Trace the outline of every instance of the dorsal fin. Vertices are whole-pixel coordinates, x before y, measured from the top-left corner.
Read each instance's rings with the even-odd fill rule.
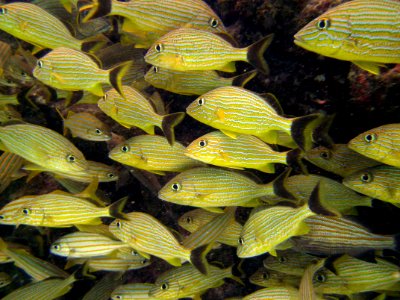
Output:
[[[283,110],[280,104],[278,99],[271,93],[262,93],[258,95],[263,98],[268,104],[274,108],[278,115],[283,115]]]
[[[238,48],[237,47],[239,46],[237,42],[232,36],[227,33],[221,32],[217,33],[215,33],[216,35],[220,37],[226,41],[234,47]]]

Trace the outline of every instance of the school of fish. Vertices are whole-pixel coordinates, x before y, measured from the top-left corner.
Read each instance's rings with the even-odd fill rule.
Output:
[[[376,202],[397,209],[400,205],[400,123],[384,124],[355,136],[346,144],[335,144],[327,133],[334,120],[328,113],[318,111],[302,116],[285,115],[279,100],[271,91],[257,92],[244,88],[255,76],[268,77],[270,73],[268,47],[274,44],[274,32],[263,32],[263,37],[246,45],[239,45],[231,31],[207,3],[201,0],[35,0],[30,2],[0,1],[0,296],[4,299],[115,299],[269,299],[273,300],[362,299],[400,299],[400,233],[386,234],[375,231],[356,218],[361,209],[373,210]],[[330,9],[300,29],[293,37],[293,43],[303,49],[335,59],[348,61],[376,77],[391,64],[400,64],[400,0],[351,0]],[[190,99],[184,111],[174,111],[171,99],[178,94]],[[203,296],[212,289],[224,290],[225,283],[244,293],[223,292],[219,298]],[[183,127],[191,140],[180,140]],[[252,257],[259,257],[259,264],[248,265]],[[228,258],[220,255],[221,249],[233,254]],[[171,216],[173,221],[166,224],[162,214]]]

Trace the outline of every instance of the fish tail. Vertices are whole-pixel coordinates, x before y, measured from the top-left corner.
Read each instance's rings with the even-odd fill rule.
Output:
[[[127,196],[123,198],[122,198],[114,203],[107,207],[109,214],[109,216],[120,219],[126,220],[126,216],[125,215],[122,211],[129,197]]]
[[[336,211],[326,207],[322,204],[321,197],[321,182],[319,182],[315,187],[312,192],[308,201],[308,206],[310,210],[316,214],[328,216],[340,216],[340,213]]]
[[[122,89],[122,79],[129,69],[131,67],[132,63],[133,62],[129,61],[118,65],[109,70],[109,79],[110,83],[120,95],[124,97]]]
[[[269,73],[269,67],[264,57],[264,53],[272,41],[275,34],[271,34],[267,36],[256,42],[248,47],[247,56],[247,61],[261,72],[264,74],[268,75]]]
[[[291,168],[288,168],[282,173],[272,182],[273,186],[273,190],[275,195],[286,199],[297,200],[295,196],[288,190],[285,183],[291,172]]]
[[[287,152],[286,161],[287,165],[292,168],[296,170],[298,170],[303,174],[307,175],[308,173],[307,167],[305,165],[302,160],[302,159],[304,156],[304,152],[302,151],[298,148],[297,148]]]
[[[190,254],[190,261],[197,270],[203,274],[206,275],[208,274],[208,262],[206,258],[206,256],[210,250],[211,250],[214,243],[209,243],[211,244],[201,246],[192,250]]]
[[[313,146],[313,142],[314,132],[320,125],[323,121],[323,115],[319,114],[313,114],[307,115],[302,117],[294,118],[291,126],[291,135],[294,140],[301,150],[306,151],[310,150]]]
[[[163,116],[162,123],[162,129],[167,140],[170,145],[174,145],[173,144],[175,140],[174,127],[178,125],[184,118],[186,113],[182,112],[176,112],[178,113],[174,113]]]
[[[322,114],[322,119],[314,130],[313,133],[313,141],[319,145],[323,146],[329,149],[332,149],[334,145],[333,139],[329,136],[328,132],[335,116],[336,115],[328,115]]]
[[[78,12],[81,13],[84,11],[88,11],[88,12],[82,20],[83,24],[84,23],[90,20],[108,15],[111,11],[112,7],[112,0],[93,0],[92,3],[81,7]]]
[[[257,75],[257,70],[254,70],[250,71],[234,77],[232,80],[232,85],[234,86],[243,87],[252,79]]]
[[[106,46],[109,41],[110,43],[110,40],[102,34],[98,34],[98,35],[84,39],[82,42],[81,47],[81,51],[86,52],[94,52],[101,49],[105,46]]]

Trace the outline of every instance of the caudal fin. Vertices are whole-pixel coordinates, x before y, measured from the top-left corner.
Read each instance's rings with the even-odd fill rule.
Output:
[[[82,14],[85,13],[87,14],[83,17],[82,22],[84,23],[92,19],[102,17],[107,15],[111,12],[112,4],[112,0],[93,0],[92,3],[81,7],[78,12]]]
[[[109,79],[110,83],[120,95],[124,97],[122,87],[122,79],[129,69],[131,67],[132,63],[133,62],[129,61],[121,64],[111,69],[110,68]]]
[[[297,148],[287,152],[286,161],[287,165],[297,171],[298,170],[303,174],[308,175],[308,171],[307,168],[302,161],[302,159],[304,156],[304,152],[302,151],[298,148]]]
[[[308,201],[308,205],[311,211],[315,213],[320,215],[331,216],[340,216],[340,213],[330,207],[326,207],[322,204],[321,197],[321,182],[319,182],[315,187],[312,192]]]
[[[210,244],[201,246],[191,251],[190,261],[197,270],[203,274],[206,275],[208,274],[208,262],[206,258],[207,253],[212,249],[213,243]]]
[[[127,196],[125,197],[120,199],[109,206],[108,205],[109,215],[115,218],[126,220],[127,219],[125,215],[122,211],[129,197]]]
[[[336,115],[324,115],[321,121],[315,129],[314,128],[313,135],[313,141],[319,145],[323,146],[329,149],[331,149],[334,147],[334,143],[332,139],[329,135],[328,132],[335,116]]]
[[[295,196],[288,190],[285,184],[286,180],[289,176],[292,168],[288,168],[273,181],[273,186],[274,194],[282,198],[294,200],[297,200]]]
[[[250,71],[234,77],[232,79],[232,86],[236,86],[243,87],[252,79],[257,75],[257,70],[254,70]]]
[[[247,61],[261,72],[264,74],[268,75],[269,73],[269,68],[267,63],[264,57],[264,53],[273,40],[274,34],[271,34],[267,36],[256,42],[248,47],[247,57]]]
[[[182,112],[176,112],[178,113],[174,113],[167,115],[164,116],[162,122],[162,129],[166,138],[167,139],[169,144],[172,145],[175,141],[174,127],[178,125],[184,118],[186,113]]]
[[[295,118],[292,123],[291,130],[291,135],[294,140],[301,150],[305,151],[310,150],[313,146],[313,137],[315,129],[320,126],[324,119],[322,114],[312,114],[306,116]]]

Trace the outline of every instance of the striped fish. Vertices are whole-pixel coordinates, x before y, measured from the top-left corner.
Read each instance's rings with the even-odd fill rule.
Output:
[[[75,276],[75,273],[64,279],[56,278],[52,278],[45,280],[25,285],[15,290],[1,299],[6,300],[16,300],[14,299],[23,300],[33,300],[31,299],[40,300],[52,300],[60,297],[68,293],[71,288],[73,283],[78,280]]]
[[[149,294],[152,297],[164,299],[177,299],[200,294],[211,288],[215,288],[224,284],[223,278],[231,278],[237,280],[235,276],[232,275],[232,267],[223,269],[210,265],[208,274],[204,275],[191,265],[188,264],[183,266],[166,271],[157,278],[154,286],[150,289]]]
[[[276,271],[266,269],[265,267],[260,267],[255,273],[250,276],[249,281],[253,284],[265,287],[279,287],[283,285],[288,286],[299,287],[301,277],[294,275],[290,275]]]
[[[299,292],[296,288],[287,286],[283,286],[279,287],[275,287],[265,288],[252,293],[242,298],[242,300],[257,300],[261,299],[286,300],[298,300],[299,298]]]
[[[275,163],[287,164],[294,160],[296,151],[280,152],[275,151],[261,140],[254,136],[243,134],[239,134],[233,139],[220,131],[213,131],[196,139],[186,148],[185,153],[188,157],[213,165],[237,169],[251,168],[268,173],[275,173]]]
[[[121,285],[116,288],[112,293],[110,297],[113,300],[128,300],[145,299],[156,300],[160,298],[158,298],[149,296],[149,293],[150,289],[155,285],[151,283],[131,283],[129,284]]]
[[[328,269],[324,267],[322,267],[314,273],[312,281],[313,281],[313,285],[314,291],[318,294],[331,294],[350,295],[354,293],[350,290],[347,285],[347,281],[345,280]]]
[[[269,67],[263,56],[266,49],[271,44],[273,37],[273,33],[267,36],[247,47],[243,48],[238,48],[234,46],[235,43],[230,36],[218,35],[213,33],[192,28],[180,28],[169,32],[154,42],[145,55],[145,61],[150,64],[155,66],[179,71],[202,70],[215,70],[227,72],[236,72],[235,61],[244,61],[249,63],[260,71],[265,74],[269,74]]]
[[[56,191],[49,194],[45,194],[36,196],[25,196],[9,203],[0,210],[0,224],[15,225],[24,224],[34,226],[57,227],[70,227],[76,224],[87,224],[96,225],[101,224],[101,217],[123,217],[121,211],[126,201],[126,197],[106,207],[100,207],[87,200],[73,196],[67,193]]]
[[[215,71],[210,70],[200,71],[192,70],[194,71],[180,71],[152,66],[147,72],[145,76],[145,80],[156,88],[160,88],[175,93],[185,95],[201,95],[213,89],[224,86],[244,86],[249,81],[257,75],[257,71],[252,71],[233,77],[228,78],[222,77]]]
[[[299,235],[303,235],[309,232],[309,228],[304,222],[305,219],[316,214],[306,205],[298,208],[294,208],[281,206],[275,206],[253,213],[246,222],[239,238],[239,245],[237,249],[237,253],[238,257],[242,258],[253,257],[267,252],[276,257],[276,247],[293,236]]]
[[[5,125],[10,124],[13,122],[20,122],[22,121],[22,117],[21,115],[13,106],[9,105],[1,106],[1,103],[0,105],[0,125],[4,126]]]
[[[12,50],[10,45],[7,43],[0,41],[0,76],[2,76],[4,71],[4,66],[7,62],[9,58],[10,58],[12,54]],[[1,104],[1,100],[0,102]]]
[[[323,259],[318,262],[314,264],[309,264],[311,265],[307,266],[301,279],[301,280],[299,288],[299,300],[311,300],[324,299],[319,297],[318,297],[315,291],[313,283],[313,279],[316,272],[322,267],[324,263],[324,259]]]
[[[81,50],[85,41],[86,40],[79,40],[73,37],[70,32],[64,24],[54,16],[38,6],[30,3],[17,2],[3,5],[0,6],[0,29],[7,32],[15,37],[40,47],[54,49],[60,47],[67,47],[72,49]]]
[[[3,109],[3,107],[10,104],[13,105],[19,105],[19,102],[17,98],[18,96],[18,94],[14,94],[10,95],[0,94],[0,108]]]
[[[332,8],[323,14],[309,23],[294,35],[294,43],[299,46],[307,50],[326,56],[342,60],[351,61],[359,67],[373,74],[380,74],[379,67],[387,63],[400,63],[400,21],[398,16],[400,15],[400,3],[396,0],[354,0]]]
[[[163,200],[182,205],[186,205],[200,207],[208,210],[215,211],[213,208],[224,206],[259,206],[261,203],[260,198],[267,195],[273,196],[279,194],[286,198],[293,199],[291,195],[286,193],[282,194],[283,188],[282,178],[266,184],[259,184],[245,176],[235,172],[222,169],[212,168],[200,167],[185,171],[171,179],[159,192],[158,197]],[[220,213],[220,208],[215,210]]]
[[[316,257],[303,252],[297,252],[293,250],[288,249],[283,251],[277,251],[277,256],[268,256],[263,262],[264,267],[270,270],[276,271],[290,275],[298,276],[302,276],[306,267],[311,264],[315,263],[319,259]]]
[[[380,200],[392,203],[400,203],[400,168],[384,165],[380,166],[373,167],[351,174],[343,179],[343,184],[348,187],[358,192]]]
[[[357,255],[369,250],[388,249],[396,249],[398,243],[396,237],[371,233],[368,229],[354,221],[342,217],[320,216],[313,216],[304,221],[310,229],[309,233],[305,235],[292,238],[295,249],[319,255],[330,255],[347,253],[353,255]]]
[[[110,151],[109,158],[120,163],[161,175],[165,175],[165,172],[180,172],[200,165],[202,164],[184,155],[184,146],[178,142],[175,142],[171,147],[166,138],[155,135],[140,135],[131,138],[120,144]]]
[[[388,124],[370,130],[363,133],[354,138],[348,143],[348,147],[364,156],[368,157],[379,162],[397,167],[400,167],[400,142],[399,144],[400,136],[400,124]]]
[[[109,300],[112,292],[120,285],[122,284],[125,278],[122,276],[123,274],[119,272],[114,273],[110,273],[106,274],[99,280],[96,283],[84,296],[81,300]]]
[[[355,172],[366,168],[375,166],[380,164],[378,161],[368,158],[352,150],[345,144],[334,144],[331,150],[323,146],[319,146],[310,150],[306,152],[304,157],[310,162],[319,167],[327,171],[331,172],[340,176],[345,177]]]
[[[37,61],[37,64],[33,71],[33,76],[45,84],[55,88],[70,91],[76,91],[85,90],[101,97],[105,95],[101,84],[110,83],[120,94],[122,87],[121,79],[128,70],[132,62],[126,62],[107,70],[99,68],[98,63],[85,53],[65,47],[59,47],[50,52]]]
[[[77,137],[81,138],[85,140],[94,141],[107,141],[111,139],[111,132],[109,126],[100,120],[92,114],[87,112],[82,112],[76,113],[69,111],[66,118],[63,118],[64,130],[65,134],[67,130],[71,131],[72,137]]]
[[[55,241],[50,247],[50,252],[56,255],[71,258],[81,258],[90,257],[105,256],[109,254],[117,249],[128,246],[124,243],[116,240],[113,240],[106,236],[99,234],[95,233],[83,232],[74,232],[63,236]]]
[[[22,176],[27,175],[20,171],[20,170],[24,162],[23,158],[15,154],[9,152],[5,152],[0,155],[0,193],[2,193],[9,185],[12,181],[21,177]]]
[[[114,90],[109,90],[102,99],[98,101],[99,108],[106,114],[123,126],[129,128],[134,127],[138,127],[149,134],[154,135],[155,126],[163,130],[164,134],[172,145],[175,139],[173,128],[183,120],[185,113],[182,112],[174,113],[167,115],[161,115],[157,113],[149,100],[137,90],[128,86],[123,86],[123,97]]]
[[[9,244],[0,239],[0,251],[6,255],[11,258],[15,265],[23,270],[36,281],[41,281],[53,277],[61,277],[66,278],[70,275],[64,271],[56,266],[48,262],[38,258],[30,254],[25,250],[16,248],[11,244]]]
[[[192,233],[196,231],[201,228],[208,223],[213,219],[220,214],[215,213],[202,209],[196,209],[183,214],[178,220],[178,224],[186,230]],[[216,241],[224,244],[236,247],[238,243],[238,239],[242,229],[242,225],[236,221],[234,221],[219,235]]]
[[[172,30],[182,27],[190,27],[217,33],[220,32],[227,32],[221,20],[205,2],[201,0],[165,0],[161,1],[147,0],[140,0],[125,2],[114,0],[96,0],[90,5],[81,9],[92,8],[83,20],[86,21],[94,17],[100,17],[106,15],[116,15],[124,17],[124,21],[122,27],[122,31],[128,32],[136,36],[137,42],[134,47],[147,48],[156,40]]]
[[[119,239],[138,251],[142,254],[146,253],[148,256],[145,258],[149,258],[149,255],[153,255],[163,259],[174,266],[181,266],[182,261],[189,261],[195,264],[204,274],[206,269],[206,268],[202,261],[195,257],[197,254],[196,250],[192,251],[182,246],[170,230],[154,217],[148,214],[140,212],[132,212],[125,215],[127,220],[117,219],[110,224],[110,232],[116,236]]]
[[[53,171],[71,174],[75,174],[79,175],[84,174],[88,167],[88,164],[82,152],[78,149],[68,140],[58,133],[50,129],[41,126],[30,124],[16,124],[6,126],[0,128],[0,140],[7,148],[11,152],[20,156],[28,161]]]
[[[215,89],[199,97],[188,106],[186,111],[193,118],[209,126],[219,129],[230,137],[236,138],[239,133],[253,135],[270,144],[275,144],[279,143],[278,132],[281,131],[291,136],[298,146],[303,150],[311,149],[313,143],[312,140],[313,131],[321,124],[323,117],[319,114],[315,114],[294,118],[288,118],[281,116],[276,108],[279,104],[274,96],[270,95],[266,98],[242,88],[229,86]]]

